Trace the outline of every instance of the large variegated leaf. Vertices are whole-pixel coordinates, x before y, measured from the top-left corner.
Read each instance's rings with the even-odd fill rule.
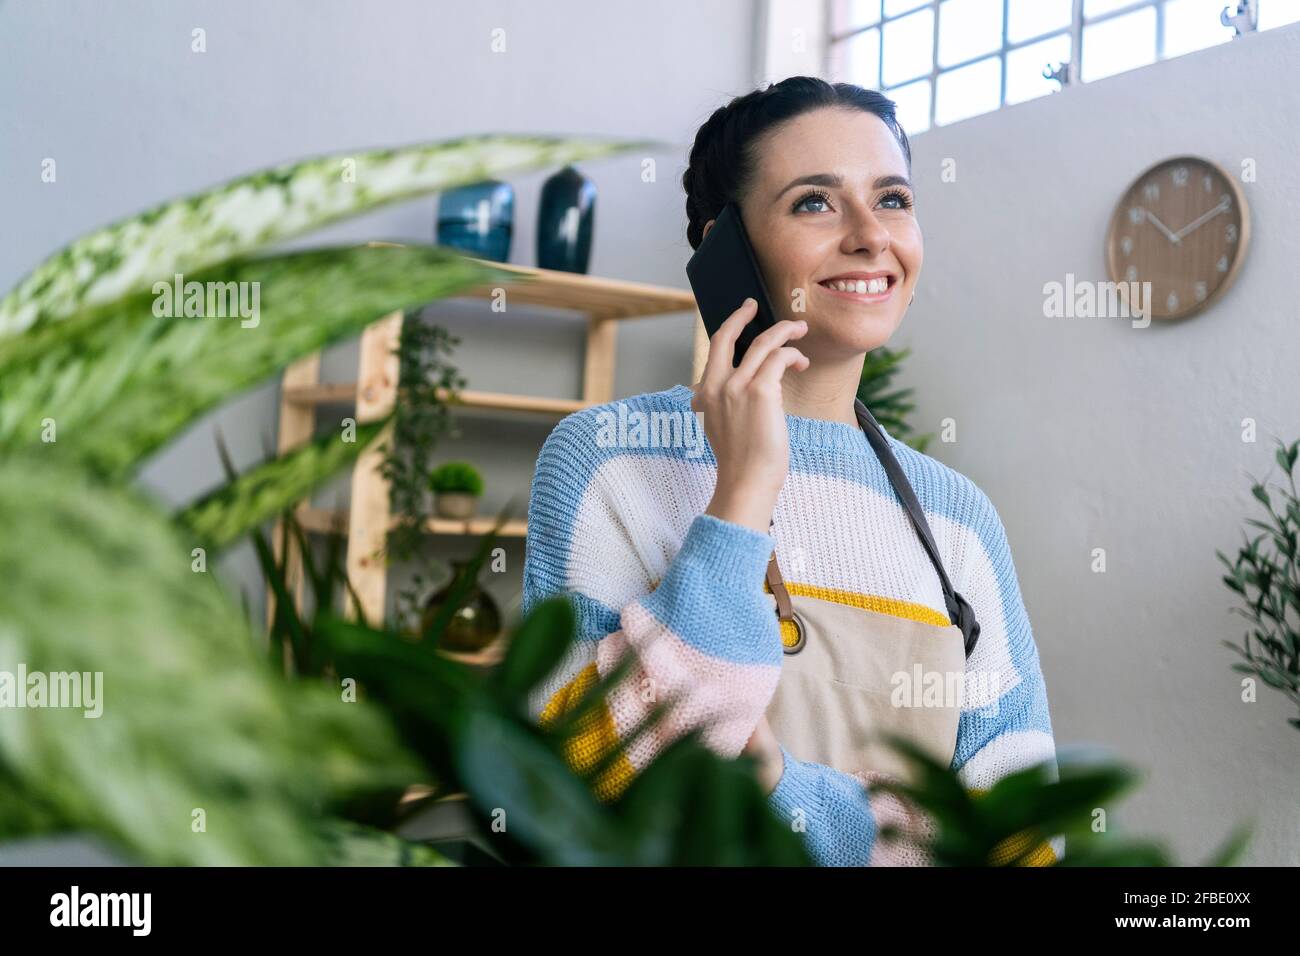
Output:
[[[225,263],[186,281],[246,284],[259,290],[259,313],[256,325],[236,317],[161,317],[154,314],[155,297],[140,293],[0,342],[0,451],[56,439],[49,449],[78,457],[108,476],[123,476],[198,417],[232,396],[260,383],[297,358],[355,334],[377,318],[493,281],[512,282],[517,275],[482,265],[440,247],[354,248],[316,250]]]
[[[325,434],[300,447],[251,469],[186,508],[177,515],[178,523],[191,531],[210,548],[224,548],[254,528],[275,517],[310,494],[316,487],[353,462],[379,436],[386,422],[370,422],[356,426],[354,437],[341,432]]]
[[[226,598],[192,547],[164,515],[125,489],[102,486],[60,463],[50,450],[6,456],[0,466],[0,549],[0,673],[26,675],[19,687],[26,705],[0,708],[0,841],[47,833],[88,832],[107,839],[133,860],[154,865],[297,865],[328,862],[334,854],[318,830],[323,815],[346,798],[399,793],[421,774],[397,741],[392,725],[367,703],[346,703],[339,692],[315,682],[288,682],[272,673],[238,609]],[[47,694],[35,699],[36,675],[44,680]]]
[[[42,263],[0,302],[0,337],[145,289],[178,273],[187,274],[382,205],[483,180],[504,173],[543,168],[635,150],[662,149],[666,144],[649,141],[623,141],[496,134],[472,136],[399,148],[336,154],[284,165],[240,177],[205,192],[167,202],[78,239]]]

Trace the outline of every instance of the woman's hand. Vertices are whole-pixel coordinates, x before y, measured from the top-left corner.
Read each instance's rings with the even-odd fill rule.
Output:
[[[765,792],[770,794],[779,782],[784,772],[784,758],[778,741],[765,716],[760,720],[742,753],[754,758],[758,764],[758,779]]]
[[[706,365],[690,406],[702,415],[704,430],[718,463],[715,491],[705,513],[767,533],[775,504],[789,468],[789,448],[781,381],[786,369],[806,370],[810,359],[796,348],[786,343],[807,333],[806,321],[781,320],[755,338],[736,369],[731,365],[736,338],[756,313],[757,303],[750,297],[712,335]]]

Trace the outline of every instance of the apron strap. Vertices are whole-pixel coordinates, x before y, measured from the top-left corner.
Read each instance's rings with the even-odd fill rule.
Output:
[[[780,572],[774,548],[767,567],[766,580],[776,600],[778,616],[781,621],[791,621],[793,617],[793,611],[791,599]]]
[[[911,486],[894,455],[883,430],[860,399],[855,399],[855,410],[860,425],[886,471],[893,487],[910,518],[939,576],[950,620],[962,629],[967,657],[971,654],[979,637],[980,627],[973,610],[967,601],[952,588],[922,509]]]

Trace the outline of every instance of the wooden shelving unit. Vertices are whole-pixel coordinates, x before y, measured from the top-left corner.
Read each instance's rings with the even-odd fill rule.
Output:
[[[616,335],[619,322],[688,311],[696,313],[693,370],[697,377],[708,348],[692,292],[640,283],[477,260],[491,267],[517,273],[521,280],[504,286],[510,306],[536,306],[573,311],[587,324],[581,397],[573,399],[466,390],[460,392],[456,407],[492,414],[527,414],[560,417],[613,399]],[[282,454],[309,440],[314,433],[316,409],[331,405],[354,405],[357,422],[380,420],[395,407],[398,379],[397,349],[403,316],[399,311],[372,323],[361,335],[359,366],[355,383],[321,383],[319,352],[288,366],[282,378],[278,450]],[[296,513],[304,528],[311,531],[343,530],[348,535],[347,570],[367,621],[382,622],[385,610],[387,568],[382,552],[391,523],[388,484],[379,472],[382,456],[374,451],[362,454],[353,470],[350,509],[345,513],[299,505]],[[479,517],[468,521],[430,520],[430,535],[480,536],[495,525],[494,517]],[[288,582],[297,602],[302,603],[302,558],[291,543],[288,558]],[[525,520],[509,521],[498,534],[522,538],[527,532]],[[456,298],[489,298],[495,287],[486,286],[463,293]],[[273,596],[268,592],[268,616],[274,613]],[[273,537],[278,549],[281,535]]]

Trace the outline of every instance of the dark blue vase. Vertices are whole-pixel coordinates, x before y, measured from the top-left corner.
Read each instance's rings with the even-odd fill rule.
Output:
[[[513,227],[514,190],[510,184],[492,179],[484,181],[443,192],[439,200],[436,227],[436,244],[462,249],[480,258],[508,263]]]
[[[596,189],[593,183],[569,164],[545,181],[541,194],[537,234],[537,265],[541,268],[585,274],[588,268],[592,240]]]

